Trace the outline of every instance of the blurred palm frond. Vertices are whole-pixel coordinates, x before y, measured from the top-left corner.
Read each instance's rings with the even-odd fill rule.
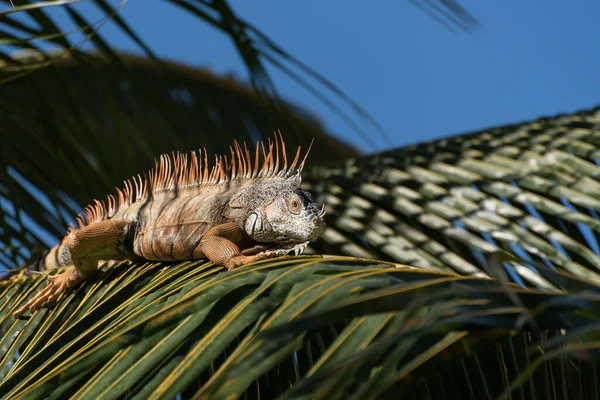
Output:
[[[120,59],[113,49],[114,43],[109,43],[100,30],[106,23],[111,22],[126,36],[134,42],[144,54],[157,63],[161,63],[150,46],[137,34],[134,29],[118,12],[129,4],[127,0],[68,0],[35,2],[28,0],[2,0],[7,8],[0,11],[0,82],[16,79],[42,67],[46,67],[63,58],[76,58],[85,57],[85,50],[92,48],[116,62]],[[230,37],[249,73],[249,81],[256,92],[278,105],[279,96],[268,72],[268,66],[283,73],[315,95],[316,99],[336,113],[356,133],[367,143],[371,143],[370,134],[361,127],[360,120],[364,121],[380,135],[389,139],[384,131],[371,116],[332,82],[289,53],[262,31],[237,15],[234,8],[225,0],[166,0],[163,6],[179,8],[198,21]],[[417,7],[448,28],[457,28],[466,32],[479,25],[478,21],[455,0],[429,0],[423,3],[413,2]],[[13,57],[15,51],[33,51],[40,58],[34,62],[23,62],[19,57]],[[333,100],[340,100],[354,112],[355,116],[349,114]],[[59,57],[47,57],[48,49],[59,53]]]
[[[133,41],[148,58],[160,65],[160,61],[149,46],[119,14],[119,10],[128,5],[128,0],[93,0],[86,3],[80,0],[35,2],[27,0],[16,0],[14,8],[9,1],[4,0],[8,7],[4,12],[0,12],[0,46],[0,76],[0,83],[19,78],[39,69],[49,66],[64,58],[86,59],[86,53],[91,49],[101,53],[118,65],[121,57],[113,50],[114,43],[110,43],[101,33],[101,28],[110,21]],[[237,16],[233,8],[225,0],[196,1],[168,0],[163,6],[180,8],[199,21],[230,37],[248,71],[248,80],[255,91],[276,109],[281,100],[267,70],[267,63],[311,92],[326,107],[330,108],[367,142],[371,143],[368,135],[361,126],[360,121],[365,121],[385,137],[385,132],[369,114],[331,82],[294,57],[257,28]],[[13,56],[15,51],[23,51],[37,55],[38,59],[24,62],[21,58]],[[338,99],[353,110],[355,117],[350,115],[333,99]],[[66,30],[64,25],[75,26],[73,30]],[[52,50],[56,55],[48,57],[48,50]],[[58,11],[64,11],[64,16]]]

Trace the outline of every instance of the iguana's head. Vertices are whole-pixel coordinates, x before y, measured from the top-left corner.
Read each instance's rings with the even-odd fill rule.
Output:
[[[271,243],[275,242],[287,245],[303,244],[318,239],[325,226],[324,217],[325,213],[324,206],[314,201],[312,195],[302,188],[300,175],[296,174],[287,178],[273,177],[249,188],[245,196],[248,200],[249,207],[243,222],[243,227],[246,233],[257,242],[266,243]]]

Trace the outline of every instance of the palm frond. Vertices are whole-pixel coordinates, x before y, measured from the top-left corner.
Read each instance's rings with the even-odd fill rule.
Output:
[[[91,46],[115,61],[119,58],[101,32],[101,28],[110,20],[151,59],[160,64],[152,49],[119,14],[120,9],[126,6],[133,7],[127,0],[94,0],[88,3],[77,0],[50,0],[35,2],[28,0],[4,0],[7,9],[0,10],[0,47],[0,69],[0,83],[26,75],[39,68],[53,64],[57,58],[48,58],[45,53],[50,48],[60,52],[60,58],[86,56],[81,51]],[[362,129],[358,122],[332,99],[339,99],[379,134],[387,138],[387,134],[369,114],[330,81],[290,54],[259,29],[237,15],[234,8],[225,0],[197,1],[168,0],[164,2],[164,7],[177,7],[230,38],[247,68],[252,87],[276,108],[280,98],[265,66],[270,65],[297,82],[315,95],[316,99],[322,102],[324,106],[332,109],[356,133],[367,143],[371,144],[370,133]],[[457,28],[467,32],[479,24],[456,0],[429,0],[423,3],[413,2],[417,7],[448,28]],[[36,62],[22,63],[20,59],[11,56],[15,50],[35,51],[41,58]],[[68,30],[53,11],[59,8],[66,11],[69,22],[76,29]]]
[[[598,246],[600,195],[599,141],[595,128],[600,117],[600,109],[596,109],[492,129],[407,147],[361,158],[342,166],[314,167],[311,173],[313,187],[329,210],[329,227],[315,251],[389,260],[437,271],[490,276],[540,288],[562,287],[559,283],[545,279],[546,270],[564,270],[596,284],[600,282],[600,251]]]
[[[325,258],[305,256],[264,262],[229,272],[205,262],[189,262],[173,265],[155,263],[119,264],[105,268],[95,281],[66,296],[53,309],[43,309],[28,319],[15,320],[10,313],[45,283],[42,276],[0,282],[1,295],[7,300],[0,311],[0,395],[4,398],[28,397],[129,398],[173,397],[179,393],[191,398],[230,398],[245,395],[259,398],[341,398],[347,393],[357,398],[373,398],[414,389],[415,380],[427,379],[436,363],[462,359],[498,340],[523,340],[529,350],[544,338],[532,330],[528,337],[515,336],[511,329],[521,329],[525,311],[533,314],[539,329],[593,328],[600,301],[597,285],[587,294],[514,288],[524,303],[516,307],[505,293],[503,285],[490,279],[440,274],[414,268],[373,261],[338,257]],[[491,391],[498,395],[510,386],[508,380]],[[572,357],[566,347],[560,357]],[[597,345],[586,339],[589,349]],[[555,348],[562,343],[548,343]]]
[[[121,8],[129,5],[127,0],[94,0],[86,3],[79,0],[33,2],[22,0],[0,13],[0,45],[5,45],[0,50],[0,83],[23,77],[43,67],[47,67],[64,58],[86,58],[85,50],[92,48],[117,63],[121,57],[113,49],[114,44],[107,41],[99,31],[109,21],[114,21],[117,27],[137,45],[144,54],[159,65],[160,61],[154,54],[151,48],[118,13]],[[360,123],[336,104],[335,97],[353,110],[358,118],[365,121],[382,135],[387,135],[369,114],[331,82],[288,53],[260,30],[237,16],[233,8],[224,0],[198,1],[169,0],[163,3],[165,7],[179,7],[201,23],[206,24],[230,37],[248,70],[250,83],[255,91],[276,111],[280,106],[281,99],[267,71],[266,64],[270,64],[313,93],[319,101],[331,109],[368,143],[370,135],[362,129]],[[29,53],[34,52],[38,58],[35,62],[30,60],[24,64],[20,58],[11,56],[15,50],[25,50]],[[69,23],[76,27],[69,31],[53,11],[59,7],[66,12]],[[59,56],[50,57],[46,54],[48,49],[56,51]]]

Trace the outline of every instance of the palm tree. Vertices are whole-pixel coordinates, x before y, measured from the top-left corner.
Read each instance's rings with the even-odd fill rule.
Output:
[[[2,44],[32,50],[47,42],[61,50],[53,53],[38,52],[15,58],[2,51],[2,94],[0,102],[3,118],[0,165],[0,265],[8,270],[33,260],[64,233],[66,226],[90,199],[103,196],[123,178],[148,168],[153,157],[166,150],[189,150],[201,144],[211,152],[222,151],[234,138],[252,141],[281,127],[292,144],[306,145],[312,135],[318,143],[305,179],[329,210],[328,228],[307,256],[274,259],[228,272],[206,262],[106,264],[95,280],[28,318],[14,319],[11,312],[46,283],[42,276],[0,281],[0,397],[5,398],[276,398],[493,398],[505,396],[525,398],[598,398],[596,367],[599,253],[597,240],[600,187],[596,130],[599,109],[468,134],[366,156],[328,135],[319,123],[300,109],[278,98],[262,64],[267,61],[285,68],[284,60],[305,74],[295,76],[330,104],[331,100],[307,82],[310,77],[344,101],[350,101],[343,93],[238,17],[225,1],[168,1],[231,36],[251,73],[252,90],[233,80],[157,58],[103,0],[94,3],[146,49],[148,58],[116,54],[70,1],[15,2],[14,10],[0,13]],[[45,10],[60,5],[97,46],[97,53],[81,52]],[[455,1],[415,3],[436,18],[466,29],[476,23]],[[16,16],[23,12],[39,24],[35,30]],[[360,118],[370,118],[353,103]]]

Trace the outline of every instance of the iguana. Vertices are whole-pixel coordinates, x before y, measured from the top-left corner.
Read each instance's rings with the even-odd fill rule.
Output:
[[[206,148],[203,153],[162,155],[145,177],[139,175],[127,181],[123,190],[117,189],[117,194],[108,196],[106,202],[96,201],[76,218],[77,227],[72,226],[65,237],[29,270],[46,270],[62,267],[68,267],[63,273],[48,277],[49,284],[13,314],[18,317],[28,310],[34,312],[45,304],[55,302],[63,292],[80,284],[96,273],[99,261],[137,259],[171,261],[207,258],[214,263],[230,269],[260,260],[290,253],[301,254],[310,241],[316,240],[324,229],[324,207],[315,202],[310,193],[302,189],[301,173],[310,147],[300,163],[301,147],[289,167],[283,137],[269,140],[266,151],[264,144],[258,144],[253,158],[244,142],[243,148],[236,140],[230,148],[231,156],[217,156],[215,165],[209,170]],[[259,148],[264,158],[260,164]]]

